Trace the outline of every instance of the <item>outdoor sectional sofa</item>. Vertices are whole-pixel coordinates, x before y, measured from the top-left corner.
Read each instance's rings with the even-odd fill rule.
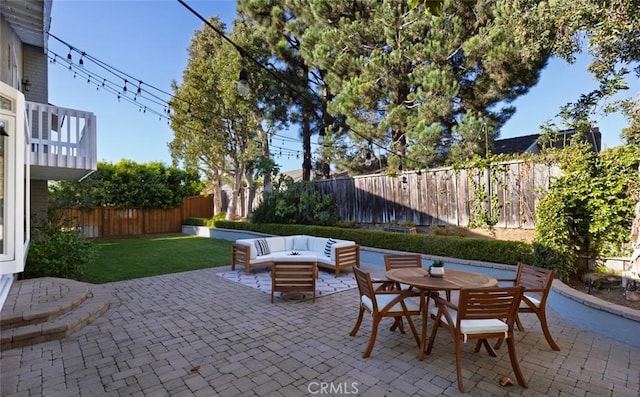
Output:
[[[244,266],[246,274],[250,274],[251,268],[268,267],[275,261],[316,261],[318,267],[334,270],[337,278],[342,269],[350,269],[354,266],[359,267],[360,263],[360,256],[359,245],[352,241],[302,235],[280,236],[237,240],[232,245],[232,270],[235,270],[236,266]]]

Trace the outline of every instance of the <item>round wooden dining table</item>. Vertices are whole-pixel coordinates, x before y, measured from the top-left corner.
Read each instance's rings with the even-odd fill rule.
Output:
[[[426,346],[427,327],[428,309],[430,294],[435,291],[443,291],[448,292],[465,288],[475,288],[494,287],[499,283],[496,279],[481,273],[451,269],[447,268],[443,277],[431,277],[427,268],[408,267],[392,269],[386,272],[386,276],[388,280],[407,285],[419,290],[421,300],[424,304],[422,312],[422,327],[420,349],[418,355],[419,360],[423,360]]]

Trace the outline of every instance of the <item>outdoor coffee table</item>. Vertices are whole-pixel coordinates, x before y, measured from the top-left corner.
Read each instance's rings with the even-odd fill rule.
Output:
[[[419,360],[423,360],[426,346],[428,307],[430,294],[435,291],[450,291],[459,290],[462,288],[473,288],[492,287],[496,286],[498,282],[496,279],[480,273],[450,269],[447,268],[443,277],[430,277],[427,268],[409,267],[392,269],[386,272],[386,276],[389,280],[411,286],[419,290],[421,302],[424,302],[422,313],[422,328],[420,348],[418,354]]]

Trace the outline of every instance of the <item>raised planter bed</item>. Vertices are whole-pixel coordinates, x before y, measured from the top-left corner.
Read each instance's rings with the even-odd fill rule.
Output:
[[[382,228],[384,231],[411,234],[417,234],[417,228],[415,227],[394,226],[386,226]]]

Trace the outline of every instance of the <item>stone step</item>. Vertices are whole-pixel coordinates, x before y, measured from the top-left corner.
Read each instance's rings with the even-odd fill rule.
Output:
[[[109,308],[109,294],[104,287],[72,280],[57,278],[39,278],[37,279],[21,280],[14,283],[0,315],[0,351],[64,338],[79,330],[99,317]]]

